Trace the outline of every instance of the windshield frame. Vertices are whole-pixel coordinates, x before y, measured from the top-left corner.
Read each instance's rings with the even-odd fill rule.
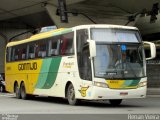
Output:
[[[89,37],[89,38],[96,41],[97,42],[106,43],[116,44],[123,43],[143,43],[142,40],[142,38],[140,34],[139,30],[135,29],[131,29],[117,28],[92,28],[88,29],[90,30],[89,34],[90,32]],[[96,40],[91,37],[93,37],[92,34],[92,30],[94,30],[95,29],[102,29],[113,30],[117,31],[115,30],[120,31],[128,32],[132,32],[135,33],[133,32],[137,33],[135,34],[138,41],[136,42],[125,42],[127,41],[123,42],[125,41],[121,42],[123,41],[118,42],[112,41],[114,42],[108,41],[97,41]]]
[[[112,45],[124,45],[122,44],[129,45],[136,45],[136,44],[142,47],[141,50],[142,48],[142,56],[143,68],[142,68],[144,73],[142,77],[140,77],[134,78],[136,77],[130,78],[132,77],[128,78],[123,78],[125,80],[126,79],[137,79],[146,77],[146,61],[145,57],[144,48],[141,35],[138,29],[134,29],[120,28],[117,27],[113,28],[96,27],[95,27],[90,27],[89,32],[89,38],[92,40],[94,40],[92,37],[94,36],[92,36],[93,32],[92,34],[92,29],[112,29],[117,30],[124,31],[128,32],[126,31],[133,31],[133,34],[134,32],[138,41],[136,42],[125,42],[127,41],[123,42],[125,41],[117,42],[105,41],[101,42],[103,41],[100,42],[96,41],[96,44],[101,44],[105,45],[103,44]],[[93,67],[93,76],[99,78],[103,78],[105,77],[102,77],[96,76],[95,71],[94,59],[96,58],[91,59],[94,60],[92,61]],[[117,77],[115,80],[118,79]],[[104,78],[106,79],[108,79],[108,78]],[[119,78],[119,79],[123,79],[121,78]]]

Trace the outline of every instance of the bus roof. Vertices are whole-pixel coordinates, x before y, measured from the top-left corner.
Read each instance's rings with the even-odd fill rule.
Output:
[[[11,42],[8,43],[7,46],[8,47],[21,44],[34,41],[42,39],[47,38],[58,35],[64,34],[72,31],[72,29],[70,28],[59,28],[61,29],[52,30],[48,32],[41,33],[34,35],[29,38],[22,40],[15,41]]]
[[[92,25],[82,25],[76,26],[72,28],[62,28],[54,30],[52,30],[48,32],[41,33],[34,35],[27,39],[16,41],[10,42],[7,44],[7,48],[8,47],[21,44],[34,41],[42,39],[47,38],[54,36],[59,35],[70,32],[73,30],[83,29],[94,28],[112,28],[123,29],[138,30],[136,27],[126,26],[119,25],[103,24],[94,24]]]
[[[124,29],[137,30],[138,30],[138,28],[130,26],[117,25],[107,24],[95,24],[91,25],[80,25],[72,28],[75,29],[83,29],[87,28],[85,29],[90,28],[111,28]]]

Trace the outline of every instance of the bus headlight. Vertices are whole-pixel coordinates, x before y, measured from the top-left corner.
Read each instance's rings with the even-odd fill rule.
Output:
[[[108,85],[105,83],[99,82],[95,82],[94,80],[94,86],[106,88],[108,88]]]
[[[144,82],[140,82],[138,86],[138,87],[142,87],[147,86],[147,82],[145,80]]]

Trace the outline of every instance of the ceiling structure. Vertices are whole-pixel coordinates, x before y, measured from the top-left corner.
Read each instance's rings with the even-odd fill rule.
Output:
[[[95,20],[97,21],[95,22],[102,23],[112,23],[113,20],[117,21],[121,24],[123,19],[127,20],[129,16],[135,13],[142,11],[144,8],[148,10],[151,10],[154,3],[160,3],[160,0],[147,0],[149,1],[143,0],[66,0],[67,6],[68,11],[76,11],[87,14],[89,16],[94,19],[95,18],[99,18]],[[30,26],[35,28],[37,27],[41,27],[47,25],[52,25],[54,24],[49,16],[45,7],[46,4],[49,4],[55,7],[58,7],[58,0],[1,0],[0,9],[0,25],[2,22],[15,21],[20,21]],[[138,19],[135,24],[140,30],[142,30],[143,34],[159,33],[160,31],[160,15],[158,15],[158,19],[157,19],[156,23],[150,24],[150,17],[145,17]]]
[[[46,9],[42,6],[43,2],[48,2],[45,0],[1,0],[0,9],[0,24],[7,23],[9,24],[8,26],[10,27],[10,24],[12,24],[20,23],[24,24],[30,28],[34,28],[41,27],[47,25],[54,24],[52,23],[50,18],[46,11]]]
[[[0,24],[6,24],[4,23],[8,24],[4,26],[8,28],[15,27],[16,27],[17,24],[22,24],[28,27],[29,28],[33,29],[40,28],[45,26],[49,26],[54,25],[54,24],[50,17],[46,11],[42,11],[42,12],[35,13],[27,15],[16,17],[13,18],[0,21]]]
[[[1,0],[0,9],[0,20],[4,20],[13,18],[26,15],[36,13],[43,11],[45,11],[45,8],[40,5],[44,2],[46,2],[46,0]]]

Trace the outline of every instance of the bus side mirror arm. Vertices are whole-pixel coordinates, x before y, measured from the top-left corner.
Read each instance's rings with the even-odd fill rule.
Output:
[[[147,41],[143,42],[143,44],[148,44],[150,49],[151,55],[148,59],[147,57],[146,60],[150,60],[155,58],[156,56],[156,48],[155,44],[151,42],[145,42]]]
[[[93,40],[87,40],[87,41],[89,44],[90,58],[96,57],[96,42]]]

